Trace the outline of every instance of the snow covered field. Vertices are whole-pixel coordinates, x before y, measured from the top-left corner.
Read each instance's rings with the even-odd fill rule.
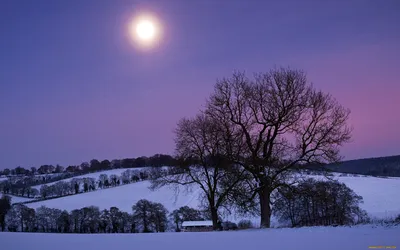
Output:
[[[7,194],[7,196],[11,197],[11,202],[12,204],[21,202],[25,202],[33,200],[34,199],[28,198],[20,197]],[[2,193],[0,193],[0,196],[2,196]]]
[[[78,209],[89,206],[96,206],[100,208],[100,210],[109,208],[114,206],[119,208],[121,210],[132,214],[132,206],[141,199],[146,199],[153,202],[158,202],[164,205],[166,209],[170,212],[183,206],[187,206],[195,208],[199,207],[200,203],[198,198],[200,193],[200,189],[194,188],[188,192],[182,189],[176,197],[175,192],[171,187],[164,187],[156,191],[152,191],[149,189],[150,181],[142,181],[136,183],[124,185],[112,188],[102,189],[92,192],[55,199],[26,204],[26,206],[35,209],[43,205],[47,207],[70,211],[74,209]],[[225,218],[232,221],[238,221],[243,218],[232,215]],[[260,223],[258,218],[250,218],[256,226]]]
[[[197,187],[188,193],[182,190],[176,198],[173,190],[167,186],[153,192],[147,188],[151,185],[149,181],[144,181],[112,188],[87,193],[39,202],[27,204],[27,206],[35,209],[43,205],[53,208],[65,209],[69,211],[87,206],[97,206],[101,209],[108,209],[114,205],[123,211],[132,212],[132,205],[141,199],[146,199],[155,202],[162,203],[170,212],[182,206],[187,206],[195,208],[199,206],[198,198],[200,191]],[[400,195],[397,194],[400,189],[400,178],[388,178],[362,177],[337,177],[339,181],[343,182],[364,198],[364,203],[360,205],[364,209],[373,217],[380,218],[386,218],[396,216],[400,214]],[[229,220],[236,221],[242,219],[230,216]],[[258,223],[258,219],[251,218],[253,221]]]
[[[113,206],[118,207],[121,211],[132,212],[132,205],[141,199],[146,199],[152,201],[161,203],[170,211],[185,205],[192,207],[198,207],[198,189],[194,189],[193,192],[188,193],[181,191],[176,200],[173,189],[165,187],[153,192],[154,191],[149,190],[150,182],[148,181],[142,181],[136,183],[124,185],[112,188],[98,190],[94,192],[84,193],[76,195],[55,199],[27,204],[26,205],[35,209],[43,205],[53,208],[65,209],[70,211],[74,209],[81,208],[87,206],[97,206],[101,209],[108,209]]]
[[[369,176],[367,177],[338,177],[339,181],[345,183],[349,187],[354,190],[357,194],[362,196],[364,200],[364,204],[361,204],[361,207],[369,213],[371,217],[382,218],[392,218],[400,214],[400,197],[399,193],[400,189],[400,178],[378,178]]]
[[[360,250],[375,246],[392,247],[400,248],[400,227],[385,228],[381,227],[375,228],[371,226],[361,226],[357,227],[330,227],[287,229],[272,229],[223,232],[189,233],[128,234],[51,234],[29,233],[0,233],[0,241],[3,249],[10,250],[22,250],[26,249],[33,250],[85,250],[89,249],[104,250],[116,249],[123,250],[133,249],[148,250],[205,250],[220,250],[225,249],[234,250],[255,249],[306,250],[320,249],[329,250]]]

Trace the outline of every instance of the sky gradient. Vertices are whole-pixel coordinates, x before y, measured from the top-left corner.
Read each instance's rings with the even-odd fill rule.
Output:
[[[235,70],[244,70],[249,73],[266,71],[275,66],[288,66],[305,70],[309,79],[317,88],[330,93],[343,105],[352,111],[350,123],[354,128],[353,141],[341,149],[345,159],[352,159],[400,154],[400,0],[325,1],[197,0],[160,0],[156,1],[86,0],[55,1],[51,0],[2,0],[0,4],[0,168],[31,167],[46,164],[72,165],[93,159],[117,159],[164,153],[172,154],[174,150],[173,129],[180,118],[194,115],[204,104],[217,78],[229,76]],[[163,24],[164,34],[159,47],[149,52],[136,49],[127,35],[127,24],[132,17],[142,11],[153,12]]]

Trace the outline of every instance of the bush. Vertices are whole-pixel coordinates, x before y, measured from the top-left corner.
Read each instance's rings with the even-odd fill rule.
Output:
[[[240,222],[239,220],[238,227],[240,229],[246,229],[253,228],[253,225],[251,221],[249,220],[241,220]]]
[[[396,223],[400,223],[400,214],[396,217],[395,221]]]
[[[224,222],[222,223],[222,227],[224,231],[235,230],[239,229],[238,228],[237,224],[229,221]]]

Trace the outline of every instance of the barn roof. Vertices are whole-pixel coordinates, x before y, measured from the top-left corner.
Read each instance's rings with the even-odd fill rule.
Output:
[[[211,226],[213,225],[212,221],[184,221],[182,224],[183,227],[192,226]]]

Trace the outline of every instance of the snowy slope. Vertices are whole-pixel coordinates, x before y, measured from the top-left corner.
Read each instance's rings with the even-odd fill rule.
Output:
[[[372,218],[392,218],[400,214],[400,195],[398,195],[400,188],[400,178],[396,177],[384,177],[386,178],[359,175],[358,177],[350,176],[341,176],[335,173],[333,179],[345,184],[355,192],[363,197],[364,204],[361,204],[361,208],[365,209]],[[323,180],[326,178],[322,176],[309,176],[319,180]]]
[[[164,187],[154,192],[148,189],[150,185],[149,180],[137,183],[125,185],[113,188],[105,189],[87,193],[39,202],[27,204],[30,207],[37,208],[43,205],[49,207],[69,210],[78,209],[87,206],[97,206],[101,209],[109,208],[115,206],[124,211],[131,212],[132,205],[141,199],[146,199],[155,202],[162,203],[170,212],[175,209],[186,205],[194,208],[199,206],[198,196],[201,193],[199,189],[195,187],[188,193],[183,190],[180,192],[176,199],[174,191],[168,187]],[[370,177],[338,177],[339,181],[343,182],[364,198],[364,203],[360,205],[364,209],[372,216],[378,218],[383,218],[392,217],[400,214],[400,195],[397,194],[400,189],[400,178],[390,178],[390,179]],[[236,221],[241,218],[236,218],[229,217],[230,220]],[[253,220],[255,223],[259,220]]]
[[[155,202],[160,202],[170,211],[176,208],[187,205],[193,207],[198,207],[198,189],[194,189],[194,192],[188,193],[182,192],[181,191],[176,200],[173,189],[166,187],[162,188],[154,192],[149,190],[150,182],[148,181],[144,181],[120,186],[114,188],[102,189],[97,191],[55,199],[27,204],[29,207],[36,208],[44,205],[48,207],[70,210],[92,205],[97,206],[101,209],[109,208],[115,206],[123,211],[132,212],[132,205],[141,199],[146,199]]]
[[[75,178],[93,178],[97,180],[101,174],[105,174],[109,177],[114,174],[118,176],[120,176],[124,171],[129,170],[135,170],[139,171],[146,168],[122,168],[120,169],[115,169],[103,171],[92,173],[81,175],[74,177],[61,180],[62,181],[68,182]],[[41,188],[42,184],[40,185],[32,186],[32,188],[35,188],[39,190]],[[55,182],[48,183],[45,185],[50,186],[60,181],[57,181]]]
[[[141,249],[152,250],[205,250],[218,250],[227,249],[231,250],[258,249],[303,250],[323,249],[328,250],[361,250],[373,247],[400,247],[400,227],[385,228],[381,227],[375,228],[368,226],[358,227],[330,227],[287,229],[251,230],[228,232],[184,233],[127,234],[52,234],[30,233],[0,233],[0,243],[8,249],[21,250],[25,249],[34,250],[85,250],[89,249],[104,250],[116,249],[121,250]]]
[[[7,196],[11,197],[11,202],[12,204],[16,203],[30,201],[34,199],[28,198],[15,196],[7,194]],[[0,197],[4,194],[0,193]]]
[[[378,178],[369,176],[367,177],[338,177],[339,181],[345,183],[349,187],[354,190],[357,194],[362,196],[365,203],[360,206],[367,211],[372,217],[381,218],[392,218],[400,214],[400,197],[399,193],[400,189],[400,178]]]

